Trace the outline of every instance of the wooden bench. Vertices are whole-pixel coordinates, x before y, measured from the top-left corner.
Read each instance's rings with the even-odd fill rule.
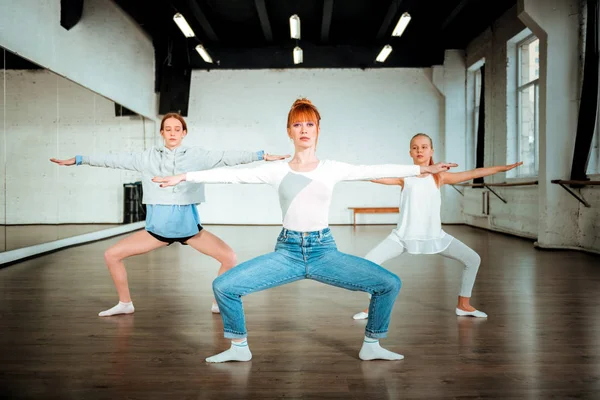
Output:
[[[399,207],[349,207],[348,210],[353,210],[353,226],[356,227],[356,214],[371,214],[394,213],[399,213]]]

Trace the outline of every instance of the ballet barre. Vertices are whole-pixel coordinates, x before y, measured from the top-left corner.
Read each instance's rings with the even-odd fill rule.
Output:
[[[465,194],[455,187],[457,186],[477,188],[486,188],[505,204],[507,204],[507,201],[491,188],[494,187],[508,187],[527,186],[538,185],[538,181],[515,182],[493,183],[462,183],[450,185],[463,196]]]
[[[551,183],[560,185],[563,188],[570,194],[574,197],[586,207],[590,208],[590,205],[582,196],[578,195],[566,186],[564,185],[572,185],[572,187],[583,186],[593,186],[600,185],[600,181],[591,181],[569,180],[551,180]]]
[[[348,207],[349,210],[353,210],[353,226],[356,227],[356,214],[372,214],[395,213],[399,213],[399,207]]]

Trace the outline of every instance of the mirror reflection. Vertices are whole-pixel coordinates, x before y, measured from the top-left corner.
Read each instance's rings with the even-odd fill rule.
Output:
[[[140,186],[135,183],[141,179],[137,172],[80,166],[62,167],[50,162],[50,158],[66,159],[74,156],[119,151],[141,151],[153,145],[158,137],[154,121],[134,113],[106,98],[8,51],[0,48],[0,180],[0,253],[106,229],[143,220],[145,216],[141,203]]]

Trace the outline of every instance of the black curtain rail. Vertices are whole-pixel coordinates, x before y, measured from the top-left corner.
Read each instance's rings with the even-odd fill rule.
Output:
[[[573,153],[574,155],[571,170],[570,181],[574,182],[588,180],[586,170],[590,155],[597,117],[598,111],[599,76],[598,72],[600,59],[598,38],[599,20],[599,0],[587,0],[587,20],[586,35],[585,56],[582,87],[575,143]],[[583,185],[582,184],[570,184],[572,188],[577,188]]]

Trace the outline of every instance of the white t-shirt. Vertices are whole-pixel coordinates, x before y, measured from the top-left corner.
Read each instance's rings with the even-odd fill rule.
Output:
[[[265,163],[257,168],[222,168],[186,173],[186,180],[191,182],[206,183],[263,183],[271,185],[278,192],[283,220],[283,227],[290,230],[302,232],[318,231],[324,229],[328,226],[329,209],[335,184],[341,181],[372,180],[373,179],[414,176],[420,174],[420,167],[416,165],[396,165],[392,164],[376,165],[354,165],[330,160],[320,161],[316,168],[309,172],[297,172],[291,169],[287,161]]]

